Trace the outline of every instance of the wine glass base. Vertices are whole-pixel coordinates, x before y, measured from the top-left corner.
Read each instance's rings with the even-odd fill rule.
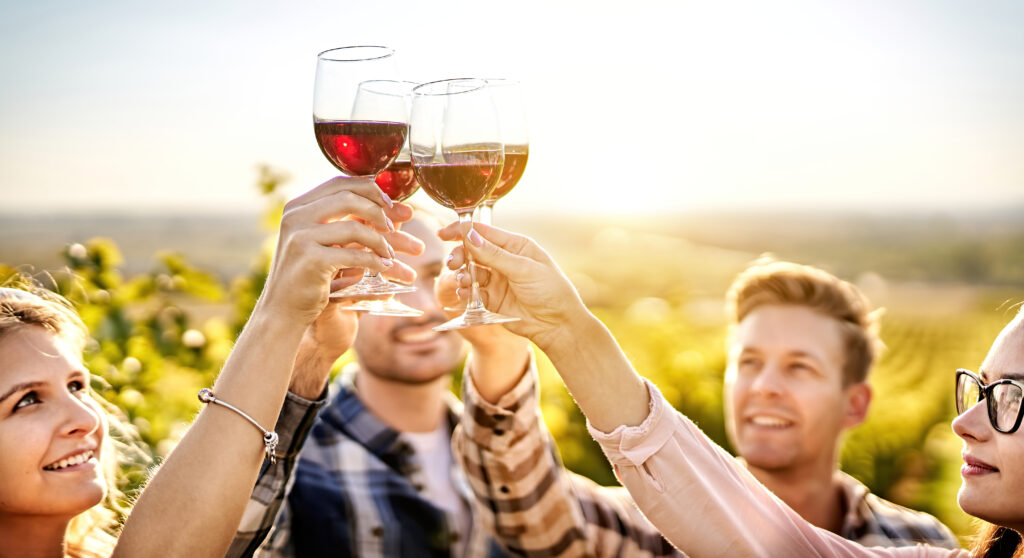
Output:
[[[415,287],[388,282],[381,283],[358,283],[337,291],[330,293],[329,298],[359,298],[415,292]]]
[[[484,325],[491,325],[519,321],[519,318],[507,316],[491,312],[485,309],[466,310],[462,315],[431,329],[440,332]]]
[[[362,311],[368,312],[369,314],[383,316],[402,316],[415,317],[423,315],[423,311],[413,308],[393,299],[387,299],[385,300],[366,300],[357,302],[344,307],[345,310]]]

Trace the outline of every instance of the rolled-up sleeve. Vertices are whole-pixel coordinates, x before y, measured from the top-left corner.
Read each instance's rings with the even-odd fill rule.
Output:
[[[288,392],[274,428],[279,440],[274,463],[265,461],[237,531],[225,558],[251,557],[271,531],[284,501],[292,474],[301,449],[316,419],[318,411],[326,404],[326,389],[317,400],[309,400]]]
[[[680,555],[639,512],[622,487],[603,487],[586,478],[566,470],[559,459],[556,447],[539,414],[536,366],[532,358],[521,381],[495,403],[486,402],[476,390],[470,373],[464,383],[464,410],[461,422],[453,438],[453,449],[465,472],[475,496],[476,516],[512,554],[526,556],[565,557],[647,557]]]

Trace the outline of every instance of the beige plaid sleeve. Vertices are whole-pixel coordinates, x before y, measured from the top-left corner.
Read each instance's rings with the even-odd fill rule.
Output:
[[[521,381],[494,405],[484,401],[476,391],[469,370],[463,385],[465,405],[461,423],[453,438],[453,450],[466,473],[475,497],[474,514],[506,549],[515,555],[535,557],[681,556],[638,511],[625,489],[599,486],[591,480],[566,470],[560,460],[555,445],[540,416],[538,401],[536,364],[531,358],[528,370]]]

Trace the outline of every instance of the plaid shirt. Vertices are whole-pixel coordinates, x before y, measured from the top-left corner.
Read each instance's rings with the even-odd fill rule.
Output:
[[[469,533],[461,535],[448,526],[456,524],[456,518],[424,499],[420,493],[426,481],[420,459],[401,433],[385,425],[364,406],[355,393],[352,370],[347,370],[332,387],[338,391],[313,423],[311,441],[301,450],[293,479],[287,480],[296,458],[290,454],[262,472],[229,556],[290,557],[294,556],[433,557],[497,558],[508,556],[475,520]],[[457,489],[468,506],[472,494],[454,459],[451,473]],[[448,393],[448,423],[453,429],[461,412],[461,403]]]
[[[681,552],[670,545],[637,509],[627,491],[621,487],[604,487],[563,468],[538,412],[536,368],[494,405],[484,401],[476,391],[469,377],[463,382],[465,410],[461,424],[454,436],[453,445],[476,495],[477,512],[500,541],[515,554],[533,557],[566,556],[606,557],[629,556],[683,556]],[[847,475],[841,474],[848,507],[841,536],[868,546],[905,546],[921,543],[958,549],[957,538],[933,516],[904,508],[870,494],[866,487]]]

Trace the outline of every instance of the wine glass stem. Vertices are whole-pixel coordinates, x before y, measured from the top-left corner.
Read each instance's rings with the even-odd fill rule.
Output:
[[[477,208],[478,215],[476,220],[479,222],[488,225],[492,225],[493,202],[486,202],[482,204]]]
[[[476,276],[476,267],[467,244],[468,235],[473,226],[473,210],[458,212],[458,215],[463,238],[464,250],[467,259],[466,264],[471,280],[471,296],[470,301],[467,306],[466,311],[472,311],[485,309],[479,293],[479,286]]]

